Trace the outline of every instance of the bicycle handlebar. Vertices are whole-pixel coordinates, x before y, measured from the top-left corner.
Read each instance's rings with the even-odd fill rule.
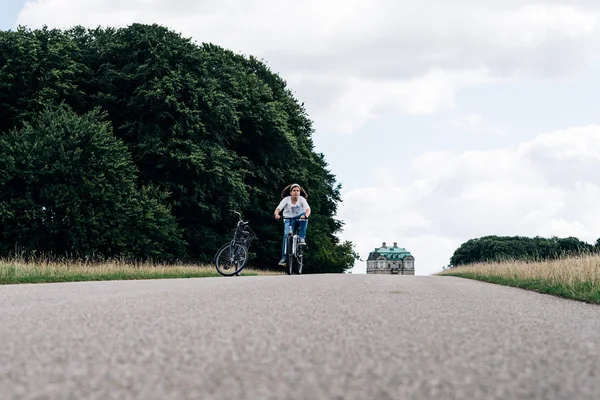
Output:
[[[310,218],[305,216],[306,215],[300,215],[302,216],[293,217],[283,217],[283,216],[279,219],[286,220],[299,220],[303,218],[300,217],[304,216],[306,218],[303,219],[307,219]]]

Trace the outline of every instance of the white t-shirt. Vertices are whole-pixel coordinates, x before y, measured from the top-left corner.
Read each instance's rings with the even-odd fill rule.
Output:
[[[291,196],[288,196],[282,199],[277,208],[281,211],[283,209],[283,216],[287,218],[292,218],[297,216],[301,213],[305,211],[310,208],[307,201],[304,197],[300,195],[295,205],[292,204]]]

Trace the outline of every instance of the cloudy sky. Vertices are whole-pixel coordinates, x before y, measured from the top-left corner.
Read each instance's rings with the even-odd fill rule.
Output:
[[[468,239],[486,235],[575,236],[592,244],[600,235],[600,28],[600,3],[596,0],[551,0],[532,2],[521,0],[420,0],[372,0],[370,4],[356,0],[117,0],[4,0],[0,28],[7,30],[23,24],[30,27],[121,26],[134,22],[163,24],[199,42],[211,42],[241,53],[259,56],[292,87],[314,121],[316,150],[325,153],[331,169],[343,186],[343,203],[338,216],[347,223],[341,237],[353,241],[362,258],[384,241],[397,243],[413,253],[418,276],[440,272],[458,246]],[[357,262],[352,273],[365,273],[365,262]]]

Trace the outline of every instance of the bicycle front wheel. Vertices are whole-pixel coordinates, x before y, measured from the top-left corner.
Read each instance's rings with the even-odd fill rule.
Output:
[[[297,251],[296,260],[296,266],[295,268],[298,275],[300,275],[302,274],[303,266],[303,251],[302,247],[299,247]]]
[[[287,240],[286,250],[287,256],[287,272],[286,270],[287,275],[292,275],[293,273],[294,267],[294,263],[293,242],[293,237],[292,235],[288,235]]]
[[[248,259],[248,249],[243,245],[238,242],[234,245],[230,244],[225,245],[219,250],[215,256],[215,265],[218,273],[224,276],[232,276],[237,274],[242,271],[246,264]]]

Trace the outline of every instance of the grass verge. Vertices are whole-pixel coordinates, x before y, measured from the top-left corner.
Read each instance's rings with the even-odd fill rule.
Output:
[[[590,254],[549,261],[529,262],[516,260],[492,263],[481,263],[462,266],[446,270],[435,275],[441,276],[455,276],[525,289],[556,296],[600,305],[600,254]]]
[[[92,264],[80,262],[25,262],[17,260],[0,260],[0,284],[47,283],[89,281],[122,280],[159,279],[214,277],[221,277],[213,266],[205,265],[170,265],[130,264],[118,262],[110,262],[99,264]],[[254,275],[278,275],[282,272],[258,270],[260,269],[245,268],[241,276]]]

